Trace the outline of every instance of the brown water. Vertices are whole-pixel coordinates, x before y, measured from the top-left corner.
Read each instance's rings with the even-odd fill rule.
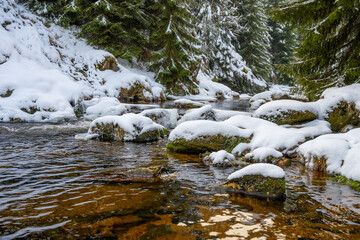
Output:
[[[133,143],[110,143],[94,141],[75,141],[74,134],[87,131],[87,123],[80,123],[57,125],[21,124],[0,124],[0,239],[161,239],[341,239],[360,239],[360,194],[346,186],[328,180],[326,175],[318,172],[309,171],[295,161],[290,167],[285,168],[288,188],[287,199],[283,201],[260,200],[226,193],[219,187],[234,169],[217,169],[203,165],[197,156],[171,153],[165,149],[166,139],[157,142],[137,144]],[[157,183],[120,183],[97,181],[92,178],[105,172],[121,173],[129,169],[150,167],[152,166],[165,166],[176,174],[177,181]]]

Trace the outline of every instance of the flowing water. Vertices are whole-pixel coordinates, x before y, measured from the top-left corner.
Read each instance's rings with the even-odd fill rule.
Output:
[[[291,166],[285,168],[287,181],[287,199],[283,201],[262,200],[236,195],[230,195],[223,191],[220,186],[229,174],[237,169],[220,169],[204,166],[197,155],[176,154],[166,150],[166,139],[150,143],[132,143],[88,141],[80,141],[73,139],[76,133],[86,132],[89,123],[81,122],[56,125],[32,124],[0,124],[0,239],[253,239],[360,239],[360,194],[347,186],[338,184],[328,179],[325,174],[308,170],[294,160]],[[95,177],[110,172],[115,174],[138,168],[148,168],[156,166],[165,166],[177,179],[171,181],[147,183],[118,183],[111,181],[98,181]],[[246,110],[248,105],[241,105],[237,102],[217,103],[217,107],[240,110]]]

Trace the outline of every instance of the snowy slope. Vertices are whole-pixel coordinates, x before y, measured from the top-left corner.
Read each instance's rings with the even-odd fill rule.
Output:
[[[15,0],[2,0],[0,12],[0,122],[17,121],[54,122],[75,119],[74,109],[83,109],[83,99],[94,99],[104,97],[110,97],[121,98],[124,91],[132,87],[143,86],[142,95],[148,99],[159,99],[163,93],[164,87],[154,81],[152,73],[142,72],[135,69],[129,69],[122,65],[118,64],[110,53],[90,46],[83,40],[76,38],[71,31],[55,25],[44,24],[45,20],[32,14],[24,7],[17,4]],[[219,91],[228,96],[232,94],[231,90],[220,84],[207,82],[207,80],[199,81],[201,95],[215,96]],[[111,70],[103,70],[100,66],[109,58],[114,60],[116,67]]]

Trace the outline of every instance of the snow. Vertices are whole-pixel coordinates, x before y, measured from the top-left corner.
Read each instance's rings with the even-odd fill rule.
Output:
[[[235,95],[239,94],[233,91],[228,87],[222,84],[215,82],[213,82],[209,76],[204,74],[200,69],[197,78],[200,93],[199,95],[211,96],[216,98],[218,93],[220,93],[226,98],[231,98]]]
[[[313,103],[309,103],[292,100],[276,100],[278,101],[273,101],[266,103],[261,106],[255,111],[253,115],[256,117],[264,116],[271,117],[275,117],[280,116],[287,112],[294,111],[303,112],[308,111],[315,114],[316,115],[318,115],[318,111],[316,107]]]
[[[164,127],[168,129],[172,129],[176,127],[178,118],[179,116],[177,110],[178,109],[148,109],[150,110],[145,110],[140,113],[140,115],[151,118],[151,116],[155,117],[157,120],[155,121],[159,124],[163,125]]]
[[[328,122],[321,120],[315,120],[305,124],[293,126],[280,126],[274,123],[265,120],[244,115],[237,115],[223,122],[223,123],[232,125],[252,132],[253,136],[249,144],[247,145],[242,144],[239,148],[234,148],[232,154],[238,154],[247,149],[253,151],[258,148],[265,147],[274,149],[283,153],[284,154],[291,154],[295,152],[298,145],[308,140],[324,134],[331,133],[330,125]]]
[[[253,159],[257,161],[262,162],[266,160],[266,158],[270,157],[279,158],[283,156],[284,155],[280,152],[272,148],[266,147],[261,147],[256,149],[250,153],[249,153],[244,156],[248,159],[252,158]]]
[[[209,156],[212,161],[212,164],[216,165],[217,164],[221,164],[225,162],[233,161],[235,160],[235,156],[232,154],[231,154],[224,150],[219,150],[221,151],[213,152],[209,155]]]
[[[213,136],[220,135],[228,137],[240,137],[247,138],[251,136],[251,131],[241,129],[222,122],[217,122],[206,120],[198,120],[194,121],[183,122],[179,125],[170,133],[169,137],[169,141],[173,141],[177,139],[184,139],[189,141],[200,137],[207,136]]]
[[[315,158],[319,159],[324,158],[326,159],[326,171],[330,173],[340,174],[352,180],[360,181],[360,128],[354,129],[346,133],[324,135],[300,145],[298,149],[298,154],[305,165],[310,168],[316,168]]]
[[[188,110],[184,115],[179,121],[178,124],[188,121],[199,120],[208,120],[219,121],[223,121],[237,115],[251,115],[250,113],[246,112],[235,111],[227,110],[223,110],[213,109],[213,107],[209,104],[202,107],[201,108]]]
[[[275,89],[277,90],[271,90],[262,92],[257,94],[250,98],[250,102],[255,102],[259,100],[263,100],[270,101],[274,99],[274,98],[278,99],[284,96],[286,96],[290,94],[290,92],[281,90],[279,89]]]
[[[101,71],[96,67],[107,57],[114,57],[110,53],[90,47],[84,40],[74,37],[73,33],[55,25],[44,25],[45,20],[34,15],[13,0],[4,0],[0,9],[0,23],[9,23],[0,27],[0,78],[0,94],[5,94],[9,89],[14,91],[9,97],[1,98],[0,107],[0,121],[8,121],[18,119],[23,121],[46,122],[55,122],[63,120],[74,120],[75,116],[73,108],[85,98],[92,97],[119,97],[122,88],[128,89],[138,83],[145,85],[144,95],[151,99],[159,96],[164,88],[148,75],[140,73],[119,65],[120,71],[116,72],[111,70]],[[34,114],[25,113],[31,109],[38,111]]]
[[[98,117],[102,116],[115,115],[121,115],[127,112],[127,110],[125,106],[119,102],[119,100],[115,98],[103,97],[101,98],[96,98],[89,101],[88,101],[87,105],[91,105],[90,106],[86,108],[86,112],[85,117],[86,120],[93,120]]]
[[[153,122],[150,118],[139,115],[132,113],[128,113],[130,114],[125,114],[121,116],[106,116],[95,119],[91,124],[88,132],[88,136],[95,134],[90,130],[98,124],[111,124],[117,126],[121,128],[125,131],[124,140],[129,141],[135,140],[137,136],[149,131],[159,130],[163,130],[165,128],[160,125]],[[80,137],[77,138],[80,139]]]
[[[285,173],[283,169],[275,165],[266,163],[255,163],[257,164],[252,164],[241,169],[231,174],[228,178],[228,180],[231,180],[239,178],[250,175],[260,175],[265,177],[278,178],[283,178],[285,177]]]

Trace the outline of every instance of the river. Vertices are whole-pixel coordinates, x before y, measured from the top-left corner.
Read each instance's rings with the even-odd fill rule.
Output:
[[[227,193],[220,187],[228,175],[237,169],[221,169],[205,166],[197,155],[177,154],[166,150],[166,139],[150,143],[82,141],[75,140],[75,134],[87,132],[88,122],[80,121],[55,125],[22,123],[18,124],[0,123],[0,239],[248,239],[360,239],[360,193],[345,185],[340,185],[329,179],[326,174],[306,169],[294,159],[291,165],[285,168],[287,184],[287,197],[285,201],[277,201],[251,198]],[[177,180],[153,183],[118,183],[111,181],[99,181],[93,178],[107,172],[118,173],[137,168],[148,168],[162,166],[170,170]],[[247,104],[231,101],[213,103],[217,108],[248,111]]]

